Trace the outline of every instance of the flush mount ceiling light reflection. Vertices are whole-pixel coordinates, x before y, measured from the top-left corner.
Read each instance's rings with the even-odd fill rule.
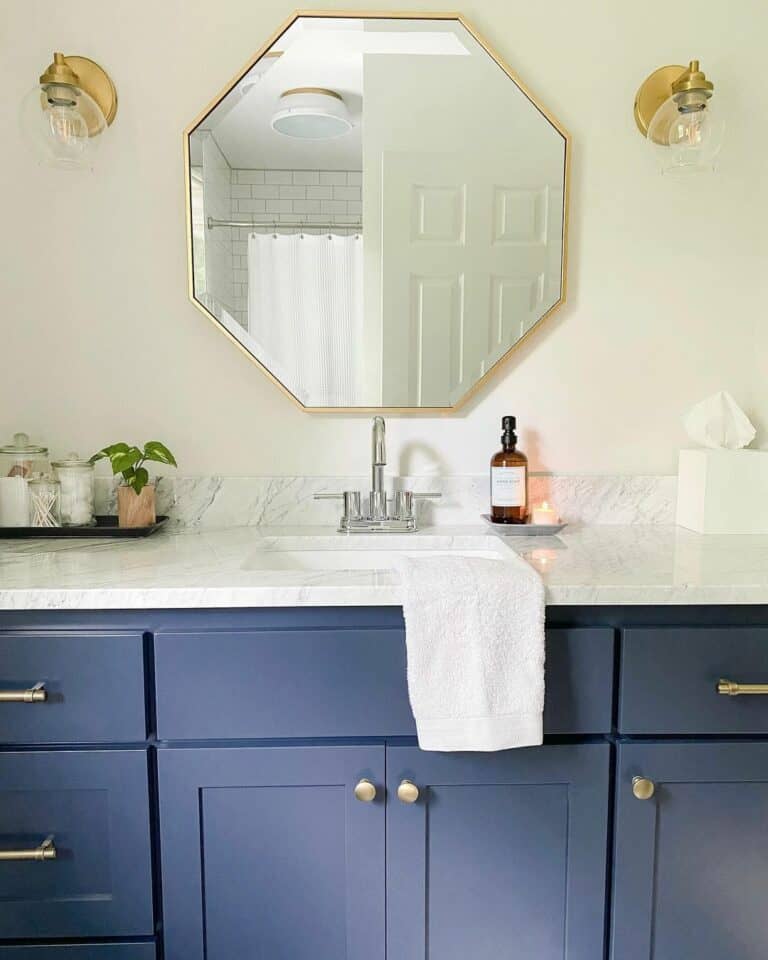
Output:
[[[713,171],[723,140],[725,123],[712,103],[714,86],[700,69],[699,61],[693,60],[687,68],[677,65],[664,66],[655,71],[644,81],[635,98],[634,115],[639,130],[658,150],[662,173],[676,175]]]
[[[301,87],[285,91],[281,94],[278,107],[272,118],[271,126],[277,133],[298,139],[317,140],[332,139],[347,133],[352,127],[349,111],[342,97],[334,91],[328,89],[315,87]]]
[[[117,109],[117,94],[111,79],[100,66],[88,58],[77,56],[65,56],[57,51],[53,61],[40,77],[37,85],[27,94],[22,103],[21,120],[23,133],[38,155],[50,165],[72,168],[91,168],[101,136],[114,119]]]

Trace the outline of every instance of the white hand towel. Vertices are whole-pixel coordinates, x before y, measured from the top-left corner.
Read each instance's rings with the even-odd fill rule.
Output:
[[[457,556],[421,557],[404,556],[400,563],[406,631],[409,694],[421,749],[437,751],[493,751],[541,744],[543,735],[544,677],[544,587],[539,575],[517,555],[504,560]]]

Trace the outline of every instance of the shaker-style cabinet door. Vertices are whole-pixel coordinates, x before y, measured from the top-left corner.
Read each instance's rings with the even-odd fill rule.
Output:
[[[710,743],[672,743],[623,744],[619,750],[612,948],[612,960],[679,960],[690,957],[699,960],[764,960],[768,953],[768,914],[765,901],[768,873],[768,743],[752,742]]]
[[[243,747],[190,749],[172,748],[158,750],[165,959],[170,960],[231,960],[237,958],[288,960],[384,960],[385,906],[384,873],[384,746]]]
[[[610,748],[607,744],[557,745],[487,754],[446,754],[422,752],[414,747],[388,747],[387,870],[387,910],[388,956],[403,960],[497,960],[501,957],[528,957],[540,960],[594,960],[603,956]]]
[[[152,936],[154,931],[147,753],[145,749],[111,750],[0,752],[0,940]]]

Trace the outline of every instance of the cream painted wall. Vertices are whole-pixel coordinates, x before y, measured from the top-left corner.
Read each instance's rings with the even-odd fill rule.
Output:
[[[768,421],[766,306],[768,87],[750,74],[758,69],[768,28],[768,6],[758,0],[647,0],[641,7],[612,0],[541,0],[536,4],[504,0],[475,0],[461,9],[573,134],[569,303],[526,343],[474,403],[454,417],[394,419],[389,424],[391,463],[403,471],[483,472],[498,440],[500,415],[517,413],[523,444],[537,469],[577,473],[674,473],[677,449],[685,442],[679,418],[689,404],[725,386],[765,425]],[[366,416],[306,416],[293,405],[187,301],[181,130],[292,9],[278,0],[69,0],[5,0],[0,7],[0,102],[2,213],[0,248],[0,432],[25,429],[57,450],[90,450],[115,439],[163,438],[177,453],[185,474],[339,474],[366,470],[369,452]],[[119,112],[96,174],[77,176],[32,165],[17,133],[17,104],[56,49],[93,56],[110,70],[120,94]],[[632,97],[639,82],[654,67],[696,56],[714,78],[729,115],[728,139],[719,175],[678,183],[659,176],[631,120]],[[436,0],[421,0],[420,8],[442,9]]]

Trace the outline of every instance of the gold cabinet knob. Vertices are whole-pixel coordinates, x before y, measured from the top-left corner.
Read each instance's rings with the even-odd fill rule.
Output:
[[[366,803],[370,803],[376,798],[377,792],[375,785],[369,780],[364,778],[357,783],[354,788],[354,795],[357,800]]]
[[[409,780],[405,779],[401,781],[398,787],[397,792],[398,799],[402,802],[408,804],[414,804],[418,799],[420,794],[417,786]]]
[[[638,776],[634,776],[632,783],[632,788],[635,798],[642,800],[650,800],[654,795],[656,787],[652,780]]]

